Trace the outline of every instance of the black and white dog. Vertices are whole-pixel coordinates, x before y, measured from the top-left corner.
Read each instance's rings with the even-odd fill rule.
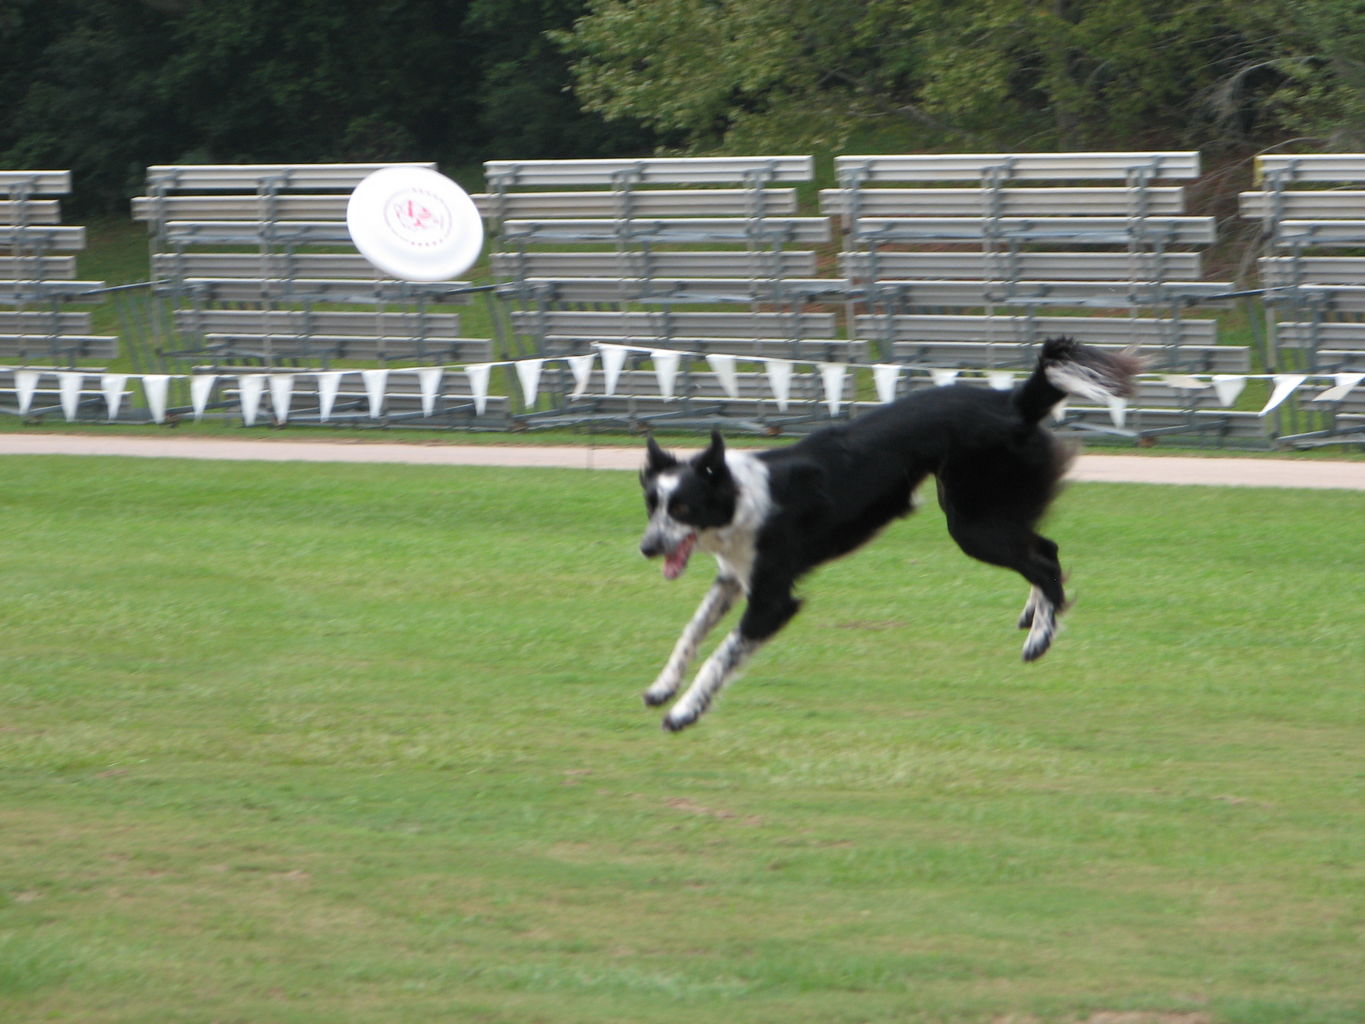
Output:
[[[1062,338],[1046,341],[1033,374],[1009,393],[965,384],[927,389],[815,433],[786,449],[728,453],[718,432],[706,450],[684,463],[650,440],[641,480],[650,519],[640,546],[645,557],[663,557],[665,578],[682,575],[694,548],[712,553],[719,565],[717,578],[682,634],[661,674],[643,695],[648,706],[659,706],[675,696],[702,640],[742,594],[748,599],[742,616],[662,722],[673,732],[694,723],[750,657],[794,616],[801,604],[791,593],[797,580],[816,566],[858,548],[892,520],[910,512],[913,492],[926,476],[933,473],[950,533],[966,555],[1019,572],[1032,587],[1018,627],[1028,630],[1022,657],[1031,662],[1048,651],[1065,601],[1057,545],[1033,529],[1053,499],[1070,454],[1040,423],[1055,405],[1069,395],[1101,402],[1130,395],[1139,360],[1126,354],[1112,354]]]

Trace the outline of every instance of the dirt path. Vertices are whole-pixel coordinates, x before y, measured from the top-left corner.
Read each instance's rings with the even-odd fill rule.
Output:
[[[0,454],[45,454],[278,461],[551,467],[634,470],[642,463],[640,448],[548,447],[503,445],[277,440],[242,440],[218,438],[112,435],[71,435],[40,433],[0,433]],[[1344,461],[1089,454],[1078,457],[1069,478],[1080,481],[1215,485],[1365,490],[1365,461]]]

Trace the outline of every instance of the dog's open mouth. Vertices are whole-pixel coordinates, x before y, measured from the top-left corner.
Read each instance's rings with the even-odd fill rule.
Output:
[[[666,556],[663,568],[663,574],[666,579],[671,580],[678,578],[684,571],[697,540],[697,533],[690,533]]]

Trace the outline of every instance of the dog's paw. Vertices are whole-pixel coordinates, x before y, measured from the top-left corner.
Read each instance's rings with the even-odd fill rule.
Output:
[[[1057,626],[1055,609],[1050,605],[1045,604],[1036,610],[1021,656],[1025,662],[1035,661],[1048,651],[1055,636]]]
[[[679,713],[676,708],[664,717],[661,724],[664,731],[674,733],[681,731],[696,722],[699,717],[699,712],[685,712]]]
[[[668,675],[662,675],[643,694],[643,700],[646,707],[657,707],[665,703],[675,695],[682,680]]]

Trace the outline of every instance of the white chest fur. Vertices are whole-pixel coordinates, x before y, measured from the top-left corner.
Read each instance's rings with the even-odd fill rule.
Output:
[[[738,491],[735,515],[730,524],[721,528],[703,531],[698,538],[699,547],[715,556],[719,565],[721,575],[736,579],[748,594],[756,556],[756,548],[759,531],[774,509],[767,467],[757,456],[743,452],[726,451],[726,462]]]

